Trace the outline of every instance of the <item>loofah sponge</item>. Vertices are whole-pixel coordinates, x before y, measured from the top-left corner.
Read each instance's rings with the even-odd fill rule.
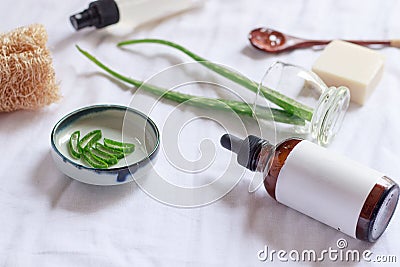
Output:
[[[35,24],[26,27],[22,27],[5,34],[0,34],[0,112],[8,112],[23,109],[33,110],[41,108],[54,102],[60,98],[59,93],[58,86],[55,80],[55,74],[50,53],[46,46],[48,35],[43,25]]]

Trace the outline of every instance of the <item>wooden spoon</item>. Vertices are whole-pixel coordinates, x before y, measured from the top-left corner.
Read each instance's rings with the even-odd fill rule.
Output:
[[[251,31],[248,37],[252,45],[258,49],[266,52],[273,53],[277,53],[301,48],[305,48],[309,47],[326,45],[333,40],[309,40],[296,37],[288,35],[272,29],[266,28],[258,28]],[[364,46],[376,45],[385,46],[390,46],[400,48],[400,40],[399,39],[395,40],[343,40],[345,41],[353,43]]]

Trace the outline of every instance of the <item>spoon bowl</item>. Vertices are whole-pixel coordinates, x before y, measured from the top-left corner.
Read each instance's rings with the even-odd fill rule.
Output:
[[[249,39],[252,45],[257,48],[263,50],[268,50],[272,52],[276,52],[280,51],[285,47],[287,47],[287,44],[285,35],[278,31],[272,29],[264,28],[259,28],[250,32],[249,37]]]

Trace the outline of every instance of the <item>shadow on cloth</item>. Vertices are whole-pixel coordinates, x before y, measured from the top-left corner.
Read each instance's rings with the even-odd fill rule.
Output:
[[[95,212],[102,209],[115,204],[122,199],[132,195],[137,188],[136,184],[132,182],[123,185],[109,186],[100,186],[85,184],[70,178],[58,171],[49,152],[43,158],[40,165],[37,167],[36,172],[33,176],[32,182],[37,188],[40,191],[47,195],[51,204],[51,209],[56,209],[60,208],[74,212],[87,213]]]

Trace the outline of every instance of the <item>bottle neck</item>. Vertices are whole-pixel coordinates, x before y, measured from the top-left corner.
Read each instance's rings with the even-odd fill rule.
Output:
[[[259,154],[254,156],[256,157],[255,161],[255,171],[259,172],[264,173],[268,171],[272,161],[275,151],[275,146],[270,144],[269,142],[268,142],[261,144]]]
[[[332,139],[337,133],[340,129],[346,112],[349,105],[350,98],[350,94],[348,88],[341,86],[339,87],[330,87],[325,90],[319,99],[317,106],[314,111],[310,126],[311,130],[312,137],[317,140],[319,144],[324,145],[329,144]]]

